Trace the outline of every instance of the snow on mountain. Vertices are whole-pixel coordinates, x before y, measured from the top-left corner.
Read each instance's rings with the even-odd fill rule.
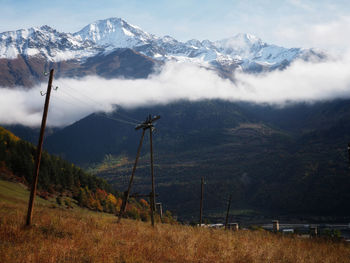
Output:
[[[48,26],[43,26],[39,28],[34,27],[32,28],[6,32],[0,34],[0,58],[13,59],[20,55],[25,56],[43,56],[49,61],[53,61],[55,62],[73,59],[78,59],[89,56],[95,55],[99,49],[94,46],[90,41],[83,41],[71,34],[61,33]]]
[[[311,49],[287,48],[267,44],[255,36],[247,34],[239,34],[233,37],[213,42],[206,40],[201,41],[193,39],[186,42],[181,42],[169,36],[159,37],[148,33],[136,26],[131,25],[119,18],[110,18],[103,20],[99,20],[86,26],[81,30],[73,34],[67,33],[61,33],[47,26],[36,28],[24,29],[0,34],[0,58],[14,59],[19,55],[26,56],[43,56],[50,61],[59,61],[73,59],[82,59],[94,56],[101,52],[110,52],[117,48],[130,48],[156,60],[167,60],[172,59],[208,65],[218,67],[240,68],[247,71],[261,71],[265,69],[283,68],[297,58],[307,59],[313,56],[322,58],[322,54]]]
[[[146,44],[150,43],[151,39],[152,40],[156,38],[154,36],[143,31],[139,28],[135,26],[129,24],[125,21],[119,18],[111,18],[103,20],[99,20],[95,22],[88,25],[81,30],[73,34],[73,35],[81,40],[81,41],[88,40],[98,45],[105,46],[109,46],[117,48],[129,48]]]
[[[238,34],[236,36],[218,41],[215,42],[214,45],[218,50],[221,53],[227,56],[235,59],[240,62],[243,69],[247,69],[253,64],[269,66],[271,67],[280,65],[283,63],[289,63],[295,59],[305,51],[299,48],[289,49],[281,47],[274,45],[270,45],[262,41],[261,39],[249,34]]]

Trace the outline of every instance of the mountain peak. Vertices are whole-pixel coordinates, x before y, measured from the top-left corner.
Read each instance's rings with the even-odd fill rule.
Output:
[[[84,27],[83,29],[73,35],[79,37],[83,40],[90,40],[99,45],[116,47],[121,48],[146,44],[153,36],[145,32],[138,27],[132,25],[120,18],[113,17],[108,19],[100,20],[96,21]]]
[[[254,35],[246,33],[239,33],[234,36],[231,38],[244,40],[246,41],[253,42],[261,41],[261,39]]]
[[[263,45],[264,43],[261,39],[253,35],[244,33],[241,33],[237,34],[232,37],[215,42],[219,45],[226,48],[242,48],[244,49],[249,48],[254,45]]]
[[[57,32],[55,29],[47,25],[44,25],[39,28],[39,29],[44,31],[53,32]],[[32,28],[35,29],[37,28]]]
[[[103,28],[103,27],[107,30],[112,30],[117,27],[123,27],[124,25],[128,25],[128,23],[122,19],[120,18],[115,17],[111,17],[111,18],[104,19],[102,20],[98,20],[86,26],[85,29],[87,26],[90,30],[94,30],[97,26],[97,28]]]

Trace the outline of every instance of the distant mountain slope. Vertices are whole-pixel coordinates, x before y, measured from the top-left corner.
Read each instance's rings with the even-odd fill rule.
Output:
[[[160,106],[149,108],[142,108],[126,111],[127,116],[131,112],[133,119],[144,120],[150,111],[161,115],[162,119],[157,123],[156,128],[157,140],[162,140],[162,148],[174,152],[180,152],[188,148],[187,142],[191,143],[192,146],[205,144],[212,145],[216,145],[222,138],[218,135],[226,132],[226,130],[236,127],[241,123],[249,122],[250,115],[246,116],[241,110],[239,106],[228,102],[216,101],[205,101],[194,103],[184,101],[164,106]],[[55,133],[47,138],[47,148],[52,151],[63,155],[70,160],[84,165],[94,162],[101,161],[106,153],[115,154],[119,154],[122,152],[129,154],[133,154],[135,150],[135,141],[138,141],[140,134],[134,131],[134,126],[113,120],[113,116],[119,120],[125,111],[121,110],[117,113],[107,118],[100,114],[93,114]]]
[[[220,101],[205,101],[196,103],[180,102],[168,105],[124,111],[110,115],[111,119],[98,115],[92,115],[51,135],[46,142],[49,150],[87,167],[110,182],[120,190],[124,190],[127,184],[141,132],[134,131],[134,127],[112,119],[121,119],[124,114],[140,121],[149,113],[159,114],[163,117],[157,123],[154,141],[157,187],[161,200],[183,217],[188,218],[197,214],[200,177],[204,176],[207,183],[205,210],[216,218],[225,205],[223,201],[232,192],[234,209],[253,209],[270,213],[281,213],[326,215],[330,216],[349,215],[349,191],[350,179],[348,165],[347,144],[350,140],[350,128],[349,101],[340,100],[311,105],[296,105],[290,108],[281,109],[245,104],[238,104]],[[135,181],[135,191],[149,192],[149,145],[146,137]],[[301,113],[305,118],[300,118]]]
[[[208,40],[200,41],[195,39],[185,42],[181,42],[169,36],[160,37],[150,34],[135,26],[131,25],[119,18],[110,18],[93,22],[74,34],[60,32],[48,26],[37,28],[24,29],[0,33],[0,86],[12,86],[16,85],[31,86],[42,79],[41,72],[50,68],[55,68],[60,73],[58,76],[80,77],[86,75],[95,74],[106,77],[146,78],[151,71],[154,64],[170,60],[185,61],[218,70],[225,76],[232,75],[233,71],[239,68],[247,72],[259,72],[277,69],[283,69],[296,59],[326,59],[326,54],[321,51],[312,49],[290,48],[290,49],[268,44],[256,37],[248,34],[241,34],[222,40],[213,42]],[[131,61],[127,64],[110,63],[111,59],[115,60],[119,49],[131,49],[139,53],[128,53],[131,57],[126,58]],[[108,74],[103,71],[94,70],[97,62],[103,69],[110,68]],[[141,59],[152,62],[152,65],[144,65],[137,62]],[[135,56],[140,53],[144,55],[135,60]],[[92,66],[87,62],[96,61]]]
[[[111,191],[110,186],[103,180],[94,176],[89,175],[79,168],[58,157],[50,155],[46,152],[43,152],[38,184],[38,188],[43,191],[55,191],[59,192],[70,191],[74,191],[80,187],[88,187],[95,190],[99,188],[104,190]],[[0,166],[18,178],[22,178],[22,181],[28,183],[32,182],[34,166],[34,161],[35,147],[31,144],[20,139],[4,128],[0,127]]]
[[[121,195],[112,189],[110,185],[104,180],[93,175],[87,173],[78,167],[56,156],[51,155],[44,151],[42,155],[38,183],[38,190],[37,194],[44,199],[51,199],[56,198],[57,205],[72,208],[77,205],[101,212],[107,212],[115,214],[120,208],[122,202]],[[28,186],[31,184],[33,176],[35,149],[33,145],[20,139],[4,128],[0,126],[0,183],[3,179],[13,181],[20,182]],[[149,220],[149,204],[144,200],[141,202],[131,199],[130,203],[127,207],[126,216],[135,219]],[[16,201],[17,196],[11,196]],[[167,219],[172,220],[171,215]],[[72,204],[73,197],[75,205]]]
[[[24,56],[20,56],[15,59],[0,59],[0,86],[7,87],[17,86],[30,87],[44,80],[45,76],[43,72],[47,72],[54,67],[56,78],[65,77],[82,77],[90,75],[97,75],[106,78],[114,78],[121,77],[133,79],[134,78],[145,78],[154,71],[154,65],[159,65],[160,63],[130,49],[115,49],[114,51],[107,54],[100,53],[95,56],[82,61],[75,60],[71,60],[56,62],[51,62],[42,57],[38,56],[28,57]]]

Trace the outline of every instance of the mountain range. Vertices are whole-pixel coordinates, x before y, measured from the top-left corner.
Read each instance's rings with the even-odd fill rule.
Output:
[[[153,71],[153,67],[170,60],[190,62],[219,71],[222,76],[230,77],[235,70],[241,70],[247,72],[259,72],[285,68],[293,61],[297,59],[310,60],[318,60],[326,58],[327,54],[321,50],[297,48],[286,48],[265,43],[257,37],[249,34],[239,34],[219,41],[199,40],[193,39],[186,42],[179,41],[169,36],[159,37],[144,31],[138,27],[134,26],[119,18],[110,18],[92,23],[75,33],[66,33],[60,32],[48,26],[36,27],[0,33],[0,86],[31,86],[43,79],[41,72],[56,67],[56,77],[78,77],[95,74],[110,78],[123,76],[129,78],[147,77]],[[141,66],[135,69],[124,61],[121,57],[129,59],[133,62],[138,61],[132,65],[139,65],[141,60],[143,74],[139,74]],[[97,68],[112,68],[108,73]],[[133,51],[125,51],[129,48]]]

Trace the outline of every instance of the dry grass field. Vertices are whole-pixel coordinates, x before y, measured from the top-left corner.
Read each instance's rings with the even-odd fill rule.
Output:
[[[116,217],[106,214],[92,212],[77,208],[71,209],[55,208],[47,201],[41,201],[36,204],[33,221],[34,225],[29,229],[24,227],[26,207],[26,195],[21,192],[20,186],[8,182],[0,184],[0,262],[117,262],[239,262],[243,263],[256,262],[290,262],[335,263],[350,262],[350,246],[344,243],[327,241],[320,239],[303,239],[291,236],[277,235],[263,231],[242,231],[235,232],[220,230],[215,230],[185,226],[160,224],[153,228],[147,223],[130,220],[123,220],[121,224],[116,223]]]

